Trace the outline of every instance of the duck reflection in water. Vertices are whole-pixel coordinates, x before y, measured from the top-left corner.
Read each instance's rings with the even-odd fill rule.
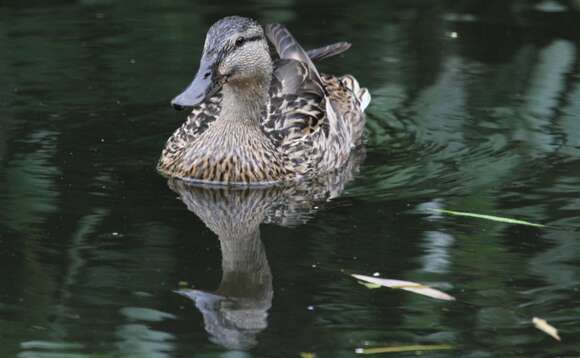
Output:
[[[218,236],[222,257],[222,278],[217,290],[213,292],[191,289],[181,289],[175,292],[194,301],[204,318],[205,328],[212,342],[229,349],[245,350],[257,345],[256,335],[267,328],[268,311],[272,304],[273,292],[272,275],[260,234],[259,224],[264,223],[272,223],[284,226],[295,226],[305,223],[313,213],[316,207],[340,195],[346,185],[356,174],[365,152],[361,149],[354,153],[348,163],[339,171],[295,187],[286,188],[278,187],[256,189],[240,188],[216,188],[198,187],[177,179],[169,179],[168,186],[178,194],[188,209],[198,216],[210,230]]]

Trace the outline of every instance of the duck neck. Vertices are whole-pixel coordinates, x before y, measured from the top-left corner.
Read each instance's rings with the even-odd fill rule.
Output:
[[[223,87],[222,94],[222,107],[221,120],[229,124],[236,123],[248,125],[254,125],[259,126],[261,117],[266,107],[269,95],[270,79],[251,79],[253,80],[240,81],[233,83],[229,83]]]

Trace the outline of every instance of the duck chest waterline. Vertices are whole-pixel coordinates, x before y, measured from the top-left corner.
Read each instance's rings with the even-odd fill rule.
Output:
[[[260,117],[266,107],[267,91],[263,95],[254,88],[243,92],[237,89],[231,90],[224,88],[222,102],[222,109],[219,116],[205,131],[195,138],[190,138],[185,134],[187,123],[182,126],[170,139],[160,159],[158,167],[161,172],[171,176],[177,176],[197,181],[227,184],[253,184],[274,183],[286,178],[289,173],[285,168],[283,158],[271,140],[264,132],[260,126]]]

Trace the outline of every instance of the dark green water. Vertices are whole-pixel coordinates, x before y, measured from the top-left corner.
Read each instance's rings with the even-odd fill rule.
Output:
[[[202,2],[164,1],[132,2],[88,0],[76,2],[0,2],[0,320],[0,357],[299,357],[301,352],[313,352],[318,357],[352,357],[356,348],[448,343],[454,350],[422,353],[429,357],[570,357],[580,355],[580,16],[578,1],[549,2],[499,1],[302,1]],[[170,184],[153,169],[165,140],[185,117],[169,108],[169,102],[193,77],[207,28],[219,17],[232,14],[251,16],[263,22],[284,22],[307,49],[339,40],[350,40],[354,47],[342,57],[319,64],[324,73],[353,73],[374,95],[369,111],[367,157],[350,183],[349,173],[317,198],[282,195],[273,191],[210,193]],[[345,273],[375,274],[383,277],[421,282],[456,296],[457,302],[444,302],[398,290],[365,288]],[[510,217],[548,225],[540,228],[435,214],[432,207]],[[533,316],[545,318],[560,330],[561,343],[532,327]],[[384,356],[416,356],[415,352]]]

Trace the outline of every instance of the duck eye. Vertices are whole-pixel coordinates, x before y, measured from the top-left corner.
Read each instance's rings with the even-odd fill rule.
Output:
[[[242,36],[241,36],[236,39],[235,44],[237,47],[241,46],[245,42],[245,38]]]

